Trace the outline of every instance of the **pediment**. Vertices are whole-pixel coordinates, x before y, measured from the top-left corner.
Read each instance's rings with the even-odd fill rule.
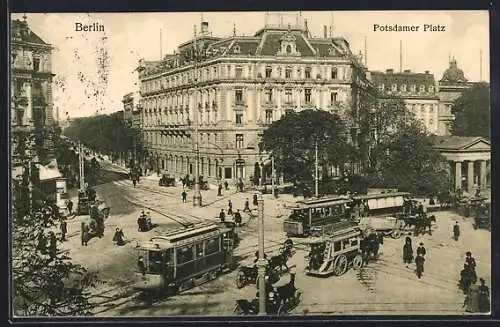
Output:
[[[463,147],[463,150],[482,150],[489,151],[491,150],[491,146],[490,143],[483,139],[480,139],[471,144]]]

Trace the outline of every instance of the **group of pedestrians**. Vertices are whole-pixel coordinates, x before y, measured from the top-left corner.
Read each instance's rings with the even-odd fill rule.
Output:
[[[233,210],[233,204],[231,200],[229,198],[228,203],[227,212],[227,216],[233,216],[234,221],[237,226],[241,226],[242,222],[242,218],[241,214],[240,209],[237,209],[235,213]],[[250,202],[248,198],[246,198],[244,204],[243,212],[248,213],[250,214],[252,211],[250,207]],[[226,220],[226,213],[224,209],[221,209],[219,216],[220,221],[224,223]],[[257,204],[257,198],[255,195],[255,200],[253,203],[255,207]]]
[[[409,236],[405,238],[405,243],[403,247],[403,261],[407,268],[409,268],[409,266],[415,259],[416,271],[417,276],[419,279],[422,277],[424,270],[425,257],[427,253],[426,249],[422,241],[417,248],[416,253],[416,257],[414,257],[414,253],[412,244],[412,240]]]

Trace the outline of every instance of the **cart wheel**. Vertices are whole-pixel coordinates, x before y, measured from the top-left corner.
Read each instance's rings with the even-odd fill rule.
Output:
[[[359,254],[358,254],[354,257],[353,262],[353,269],[355,270],[359,270],[363,265],[363,259],[361,255]]]
[[[243,288],[246,284],[246,278],[244,273],[240,269],[237,274],[236,277],[236,285],[238,289],[239,289]]]
[[[339,276],[344,274],[347,270],[348,266],[348,260],[346,256],[344,255],[338,255],[334,262],[334,271],[335,275]]]
[[[393,239],[399,239],[401,236],[402,235],[401,230],[398,229],[394,229],[391,234],[390,234]]]

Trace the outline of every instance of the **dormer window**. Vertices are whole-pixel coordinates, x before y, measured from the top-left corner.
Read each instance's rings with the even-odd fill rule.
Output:
[[[411,85],[411,92],[416,92],[416,85],[412,84],[414,85]]]
[[[407,90],[407,86],[408,85],[405,84],[401,85],[401,90],[402,92],[406,92]]]
[[[328,51],[329,56],[334,56],[335,54],[335,50],[333,48],[329,48]]]
[[[237,54],[241,53],[241,49],[239,45],[237,43],[233,48],[233,53]]]
[[[428,92],[431,93],[435,92],[434,91],[434,87],[433,86],[429,86],[428,88]]]
[[[422,93],[425,92],[425,85],[420,85],[419,93],[420,92]]]
[[[291,31],[286,31],[280,39],[280,48],[278,51],[277,55],[294,56],[300,56],[300,54],[297,50],[296,42],[296,38]]]
[[[397,90],[397,84],[392,84],[391,89],[391,91],[396,92]]]

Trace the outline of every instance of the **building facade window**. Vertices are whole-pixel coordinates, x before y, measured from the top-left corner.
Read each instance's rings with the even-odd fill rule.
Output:
[[[273,120],[273,111],[271,110],[266,110],[265,113],[265,123],[268,124],[272,124]]]
[[[338,69],[336,67],[332,67],[331,75],[331,79],[337,79],[338,77]]]
[[[34,58],[33,65],[33,70],[37,72],[40,71],[40,59],[38,58]]]
[[[305,101],[306,103],[310,103],[311,101],[311,89],[307,88],[306,88],[304,93],[305,97]]]
[[[306,67],[305,70],[305,77],[306,79],[310,79],[311,77],[311,67]]]
[[[241,126],[243,125],[243,113],[241,112],[236,112],[235,115],[235,121],[236,125]]]
[[[336,103],[337,101],[337,96],[338,96],[337,92],[331,92],[330,95],[330,102],[332,105]]]
[[[266,97],[265,98],[267,103],[271,103],[272,101],[272,89],[266,89],[265,93],[266,95]]]
[[[243,138],[243,134],[236,134],[236,148],[241,149],[243,148],[244,139]]]
[[[290,89],[286,89],[285,92],[285,101],[287,104],[291,104],[292,102],[292,90]]]
[[[241,66],[237,66],[235,69],[236,78],[242,78],[243,76],[243,68]]]
[[[265,77],[267,78],[271,78],[272,76],[272,67],[268,66],[267,68],[266,66],[265,73]]]
[[[416,85],[412,84],[411,87],[411,92],[416,92]]]
[[[235,91],[235,100],[236,104],[243,104],[243,90],[239,89],[238,89],[236,90]]]
[[[287,67],[285,71],[285,78],[287,78],[287,79],[291,78],[292,70],[290,67]]]

